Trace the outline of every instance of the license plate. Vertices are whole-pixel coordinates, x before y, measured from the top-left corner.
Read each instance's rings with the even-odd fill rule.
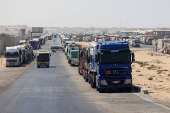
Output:
[[[14,64],[14,62],[10,62],[10,64]]]
[[[119,83],[121,81],[113,81],[113,83]]]

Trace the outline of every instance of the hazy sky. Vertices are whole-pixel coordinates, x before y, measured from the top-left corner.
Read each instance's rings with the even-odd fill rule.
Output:
[[[34,26],[34,27],[38,26],[47,27],[61,27],[91,27],[91,25],[94,27],[121,27],[136,27],[170,27],[170,0],[0,0],[0,25],[27,25],[31,27]]]

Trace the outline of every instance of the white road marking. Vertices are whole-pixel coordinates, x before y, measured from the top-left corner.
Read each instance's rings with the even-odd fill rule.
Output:
[[[134,93],[134,94],[143,99],[154,104],[163,108],[170,111],[170,108],[158,103],[154,102],[153,101],[148,99],[144,97],[139,94]]]

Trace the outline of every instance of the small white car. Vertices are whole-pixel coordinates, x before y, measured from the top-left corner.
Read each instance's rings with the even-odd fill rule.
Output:
[[[51,51],[54,52],[59,51],[63,51],[64,49],[64,47],[59,45],[52,45],[51,47]]]

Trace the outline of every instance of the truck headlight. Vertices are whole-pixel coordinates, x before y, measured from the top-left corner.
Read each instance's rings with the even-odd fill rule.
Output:
[[[126,79],[125,83],[123,84],[131,84],[131,79]]]
[[[100,80],[102,86],[103,85],[108,85],[106,81],[107,80]]]

